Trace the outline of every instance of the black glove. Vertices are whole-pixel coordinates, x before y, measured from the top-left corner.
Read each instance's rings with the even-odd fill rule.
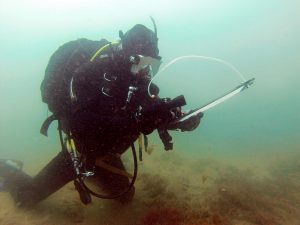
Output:
[[[204,114],[201,111],[200,113],[190,117],[190,118],[178,123],[174,124],[171,123],[171,124],[167,126],[167,129],[171,130],[180,129],[182,132],[187,131],[192,131],[198,127],[200,123],[201,119],[202,118]]]
[[[174,117],[174,113],[172,113],[170,109],[166,107],[164,102],[160,102],[158,103],[153,105],[153,106],[145,108],[142,109],[138,118],[138,125],[141,132],[145,134],[149,134],[155,129],[163,125],[164,124],[168,124]]]

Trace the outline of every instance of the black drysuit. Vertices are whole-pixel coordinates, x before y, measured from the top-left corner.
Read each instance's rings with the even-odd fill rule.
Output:
[[[72,83],[72,91],[75,97],[73,101],[70,116],[62,121],[64,126],[64,130],[69,130],[75,143],[77,150],[90,161],[98,157],[109,155],[105,162],[120,169],[125,169],[121,160],[117,155],[124,153],[137,138],[141,132],[148,134],[158,127],[156,122],[158,118],[162,121],[168,118],[169,114],[163,111],[158,114],[142,117],[138,120],[135,116],[136,109],[139,107],[145,107],[154,104],[154,100],[147,95],[147,87],[148,81],[143,78],[134,77],[130,72],[130,65],[126,62],[115,62],[110,58],[102,60],[96,60],[80,66],[74,71]],[[72,162],[68,154],[61,152],[47,164],[35,177],[31,177],[21,171],[12,170],[7,172],[5,179],[7,188],[10,192],[17,203],[23,206],[30,206],[44,199],[74,179],[74,170]],[[121,175],[115,174],[106,170],[98,167],[95,179],[101,184],[108,194],[118,194],[125,190],[129,185],[129,179]],[[138,86],[138,89],[133,96],[129,105],[125,108],[128,90],[130,85]],[[125,196],[123,200],[132,198],[134,189]],[[158,88],[153,85],[151,90],[158,92]]]

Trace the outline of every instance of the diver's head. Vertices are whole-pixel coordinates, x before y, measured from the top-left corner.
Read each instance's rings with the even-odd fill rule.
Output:
[[[130,56],[134,55],[138,55],[149,56],[158,59],[160,59],[159,54],[158,43],[158,39],[155,32],[143,25],[137,23],[134,27],[129,30],[124,34],[120,31],[120,36],[122,44],[122,47],[124,51],[125,55]]]

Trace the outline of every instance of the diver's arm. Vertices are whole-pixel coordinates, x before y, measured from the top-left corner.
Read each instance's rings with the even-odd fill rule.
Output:
[[[202,118],[204,114],[201,112],[197,114],[193,116],[192,116],[188,119],[185,120],[181,122],[176,122],[178,123],[170,122],[167,126],[166,124],[166,129],[169,130],[175,130],[180,129],[182,132],[187,131],[192,131],[196,129],[200,124]]]

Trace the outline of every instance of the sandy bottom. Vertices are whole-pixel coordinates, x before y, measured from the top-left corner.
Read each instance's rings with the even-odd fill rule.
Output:
[[[156,150],[149,156],[144,153],[144,160],[139,166],[139,174],[136,184],[136,194],[134,200],[128,204],[123,204],[110,200],[105,200],[94,198],[92,203],[86,206],[81,203],[72,183],[67,185],[52,196],[31,209],[21,209],[15,206],[8,193],[0,193],[0,224],[7,225],[66,225],[73,224],[96,225],[202,225],[300,225],[300,153],[279,154],[255,153],[247,155],[243,154],[234,157],[226,156],[203,156],[199,155],[192,157],[181,156],[178,152],[164,152]]]

